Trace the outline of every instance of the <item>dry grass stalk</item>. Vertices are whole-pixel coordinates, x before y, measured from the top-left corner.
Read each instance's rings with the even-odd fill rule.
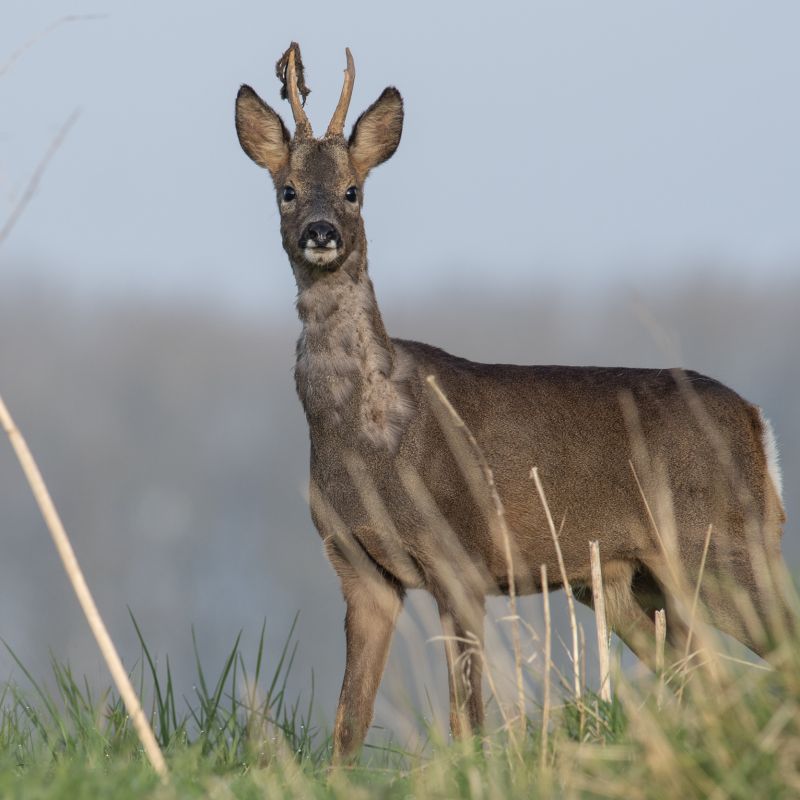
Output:
[[[718,658],[747,668],[752,670],[768,672],[773,672],[776,668],[770,664],[760,664],[730,655],[725,653],[720,652],[716,654]]]
[[[655,612],[655,643],[656,647],[655,664],[659,682],[657,704],[660,709],[663,702],[663,698],[665,681],[665,662],[666,624],[666,615],[664,610],[660,609]]]
[[[481,647],[480,651],[483,667],[483,674],[486,678],[491,693],[499,710],[503,723],[503,729],[513,734],[513,720],[509,719],[498,691],[491,666],[486,658],[485,649]]]
[[[479,466],[486,482],[494,508],[496,520],[501,534],[506,564],[509,592],[509,603],[512,621],[511,631],[514,654],[518,712],[520,733],[524,736],[526,727],[525,697],[522,667],[522,656],[516,597],[516,584],[513,566],[511,538],[506,519],[503,505],[495,484],[493,473],[480,447],[469,428],[452,405],[447,397],[438,385],[435,376],[429,375],[426,379],[434,395],[448,413],[457,429],[462,431]]]
[[[345,465],[374,526],[374,533],[379,537],[381,545],[387,552],[391,561],[398,569],[397,576],[411,583],[419,576],[419,569],[408,554],[401,537],[388,510],[381,498],[366,464],[355,452],[347,451],[342,455]],[[468,559],[462,558],[455,563],[466,563]],[[453,536],[447,538],[448,544]]]
[[[683,568],[677,549],[677,531],[668,479],[661,465],[651,459],[640,423],[638,408],[632,395],[628,392],[622,392],[619,396],[620,405],[628,432],[633,456],[628,462],[654,535],[666,563],[672,590],[680,600],[689,597],[688,585],[685,579]],[[651,494],[650,500],[645,486]]]
[[[541,585],[545,632],[545,659],[543,683],[542,729],[540,751],[540,764],[543,769],[547,766],[550,709],[551,701],[551,686],[550,673],[552,661],[552,632],[547,571],[546,564],[541,564]]]
[[[4,77],[24,54],[52,32],[63,25],[76,22],[101,19],[105,18],[108,15],[102,14],[72,14],[60,17],[49,24],[14,50],[4,63],[0,67],[0,78]]]
[[[629,464],[639,493],[655,536],[665,560],[673,586],[678,590],[686,588],[683,578],[682,568],[678,561],[674,544],[674,535],[668,541],[663,537],[659,526],[647,497],[633,461],[629,459]]]
[[[19,199],[13,207],[11,212],[0,230],[0,245],[6,240],[35,194],[39,184],[50,162],[62,145],[70,130],[76,122],[81,113],[79,109],[75,109],[61,127],[53,139],[44,155],[36,167]]]
[[[470,604],[465,587],[481,584],[482,576],[465,552],[456,535],[444,517],[416,471],[409,467],[398,467],[401,481],[408,494],[412,496],[430,531],[435,532],[437,540],[441,543],[442,549],[436,568],[436,578],[446,589],[451,600],[456,607],[464,611],[470,611]],[[486,656],[485,649],[476,637],[475,648],[480,654],[483,666],[483,672],[503,720],[503,728],[513,733],[513,725],[506,712],[505,706],[498,691],[491,666]],[[444,638],[437,635],[430,636],[426,635],[427,641],[438,641]],[[524,624],[517,615],[514,619]]]
[[[439,637],[434,637],[434,640],[439,639],[444,642],[446,654],[446,662],[450,671],[449,678],[450,684],[453,688],[459,685],[458,675],[459,670],[463,670],[463,665],[460,660],[457,645],[459,641],[466,643],[464,639],[455,635],[452,624],[448,617],[442,617],[443,635]],[[455,711],[458,727],[460,731],[470,730],[468,713],[466,707],[468,698],[454,689],[451,702]],[[454,719],[453,724],[454,731],[452,735],[456,736]]]
[[[544,509],[556,553],[563,586],[567,599],[568,609],[572,639],[572,655],[574,684],[573,688],[576,701],[581,700],[580,655],[577,624],[572,589],[567,574],[559,541],[559,537],[555,527],[551,512],[540,480],[537,467],[533,467],[530,474],[535,484]]]
[[[765,543],[760,534],[760,527],[752,510],[759,506],[738,468],[730,447],[719,427],[714,422],[683,370],[673,370],[673,375],[690,410],[708,437],[724,474],[729,482],[731,489],[737,493],[742,503],[751,509],[751,517],[744,529],[748,541],[749,559],[755,581],[763,598],[768,598],[777,595],[779,601],[768,603],[765,610],[768,618],[768,629],[761,632],[761,636],[770,635],[782,640],[787,640],[786,620],[780,609],[786,604],[791,608],[794,591],[788,588],[791,583],[784,580],[779,566],[776,574],[770,565]]]
[[[622,680],[616,685],[616,694],[626,714],[632,737],[643,749],[637,758],[643,758],[649,774],[658,787],[656,796],[669,797],[685,797],[690,796],[686,791],[686,765],[680,761],[681,751],[673,745],[662,723],[663,715],[656,712],[642,702],[642,698],[630,683]],[[626,785],[626,791],[618,792],[615,797],[629,797],[630,793]],[[652,797],[653,793],[649,792],[643,796]]]
[[[581,655],[580,666],[580,672],[582,683],[582,696],[585,695],[587,688],[586,675],[587,677],[587,651],[585,635],[585,631],[583,625],[579,624],[578,628],[579,640],[579,650]]]
[[[686,611],[690,594],[689,584],[675,547],[676,538],[674,533],[666,540],[659,531],[659,526],[652,512],[633,461],[628,461],[641,498],[665,559],[672,587],[672,593],[677,602],[674,613],[681,615],[689,627],[690,635],[694,634],[695,638],[699,638],[699,632],[693,629],[693,622],[697,612],[697,603],[713,526],[708,527],[700,571],[692,596],[691,613]],[[709,658],[703,662],[716,681],[720,676],[720,668],[713,643],[706,632],[703,637],[702,648],[708,652]],[[755,627],[759,625],[753,611],[750,615],[755,621]],[[689,651],[690,641],[687,641],[687,656]]]
[[[674,602],[670,609],[671,614],[688,626],[690,622],[690,609],[694,606],[696,615],[698,609],[691,599],[696,596],[700,585],[699,579],[693,588],[678,550],[677,525],[675,519],[668,479],[662,468],[650,458],[641,428],[636,404],[630,394],[621,394],[620,403],[629,433],[634,456],[629,465],[655,537],[665,561],[670,594]],[[709,631],[694,628],[694,640],[700,640],[701,649],[707,652],[708,658],[703,660],[703,666],[713,680],[719,680],[724,670],[716,656],[716,647]],[[649,490],[656,506],[651,506],[647,496]],[[723,558],[725,543],[724,539],[717,542],[723,549]]]
[[[157,774],[166,782],[168,778],[168,772],[164,758],[125,669],[96,606],[68,537],[36,463],[22,435],[15,425],[3,401],[0,396],[0,423],[8,436],[63,563],[65,570],[121,697],[127,709],[146,754]]]
[[[686,668],[689,662],[689,657],[694,629],[702,579],[704,573],[711,537],[713,530],[713,525],[709,523],[704,543],[704,547],[691,608],[685,647],[684,654],[684,666],[680,685],[677,694],[679,702],[682,698],[685,687],[687,675]]]
[[[593,540],[590,544],[590,553],[593,601],[596,623],[598,647],[598,654],[600,673],[600,687],[599,694],[601,699],[606,702],[611,702],[610,667],[609,638],[605,608],[605,600],[603,587],[599,543]]]

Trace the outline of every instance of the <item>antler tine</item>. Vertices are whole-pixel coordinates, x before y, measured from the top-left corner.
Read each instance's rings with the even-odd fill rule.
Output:
[[[352,94],[355,76],[355,70],[353,58],[349,48],[346,48],[347,67],[344,72],[344,81],[339,101],[332,117],[325,136],[343,135],[344,125]]]
[[[313,132],[309,121],[303,107],[298,89],[296,61],[296,51],[300,51],[298,46],[293,42],[289,49],[286,76],[286,88],[296,127],[296,136],[307,137],[313,136]]]

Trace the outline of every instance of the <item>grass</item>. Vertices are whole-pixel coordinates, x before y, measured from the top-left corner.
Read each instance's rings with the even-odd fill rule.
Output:
[[[525,713],[509,714],[494,691],[491,669],[485,671],[502,724],[468,741],[449,743],[431,729],[425,748],[406,753],[391,743],[365,748],[358,764],[345,768],[330,768],[330,733],[313,728],[313,679],[306,706],[287,696],[287,681],[295,661],[294,626],[275,664],[265,665],[263,626],[252,668],[248,669],[237,635],[219,674],[213,679],[204,671],[193,631],[197,678],[193,697],[177,699],[169,659],[160,671],[132,614],[141,649],[137,697],[124,671],[114,681],[125,693],[125,705],[112,688],[98,695],[65,664],[52,657],[50,687],[38,681],[6,644],[27,684],[0,686],[0,797],[41,798],[180,798],[184,797],[387,798],[472,798],[476,800],[540,797],[622,797],[631,799],[793,797],[800,795],[800,647],[798,629],[781,637],[767,667],[728,656],[715,634],[693,627],[699,590],[695,590],[688,624],[699,647],[690,652],[691,635],[683,659],[654,675],[632,679],[617,671],[610,677],[614,690],[610,701],[585,688],[585,639],[570,605],[572,684],[551,663],[547,572],[541,567],[545,614],[544,707],[536,713],[526,701],[520,643],[514,638],[516,703]],[[556,530],[535,468],[531,474],[545,510],[568,599],[572,598]],[[490,469],[483,470],[504,535],[509,576],[514,575],[509,537]],[[777,594],[777,608],[784,610],[785,575],[759,572]],[[144,756],[142,726],[159,756],[166,755],[168,767]],[[517,635],[522,621],[514,612],[514,589],[510,579],[510,620]],[[558,706],[552,705],[551,673],[563,684]],[[677,597],[683,602],[690,596],[689,587],[676,580]],[[131,719],[140,703],[149,709],[151,732],[140,711]],[[14,442],[15,429],[9,417],[3,424]],[[653,519],[656,535],[670,529]],[[755,566],[763,554],[754,548],[750,558]],[[662,665],[663,637],[655,661]],[[56,528],[61,528],[54,507],[50,509]],[[663,547],[667,558],[678,556],[670,547]],[[152,766],[170,776],[163,781]],[[592,587],[602,594],[602,580]]]
[[[547,751],[541,758],[541,713],[532,708],[523,740],[500,729],[467,743],[447,743],[431,732],[426,751],[409,753],[391,745],[366,747],[357,766],[331,771],[329,733],[312,726],[313,685],[304,701],[286,696],[297,645],[292,633],[273,663],[266,664],[264,628],[252,660],[244,658],[238,635],[218,675],[208,676],[197,657],[194,697],[177,698],[168,659],[160,670],[137,625],[143,656],[133,676],[170,769],[170,783],[164,786],[147,762],[123,705],[111,689],[96,695],[87,682],[53,657],[48,685],[40,682],[17,660],[22,682],[0,687],[0,797],[21,798],[262,798],[517,798],[544,797],[709,798],[796,797],[800,791],[800,641],[786,642],[775,655],[773,670],[720,659],[721,667],[709,672],[696,655],[681,697],[678,690],[684,679],[680,665],[664,674],[662,690],[655,676],[632,679],[616,673],[611,703],[587,691],[578,703],[567,698],[552,709]]]

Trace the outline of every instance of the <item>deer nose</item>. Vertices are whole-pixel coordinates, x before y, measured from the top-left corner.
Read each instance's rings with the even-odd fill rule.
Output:
[[[312,242],[318,246],[326,246],[329,242],[334,241],[338,245],[341,241],[340,236],[336,228],[329,222],[323,220],[310,223],[306,228],[301,238],[301,246],[305,246],[308,242]]]

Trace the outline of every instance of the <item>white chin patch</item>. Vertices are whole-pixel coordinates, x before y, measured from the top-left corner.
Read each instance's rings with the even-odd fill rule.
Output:
[[[324,266],[329,264],[335,260],[339,255],[339,250],[332,241],[325,248],[313,247],[304,247],[303,254],[306,260],[317,266]]]

